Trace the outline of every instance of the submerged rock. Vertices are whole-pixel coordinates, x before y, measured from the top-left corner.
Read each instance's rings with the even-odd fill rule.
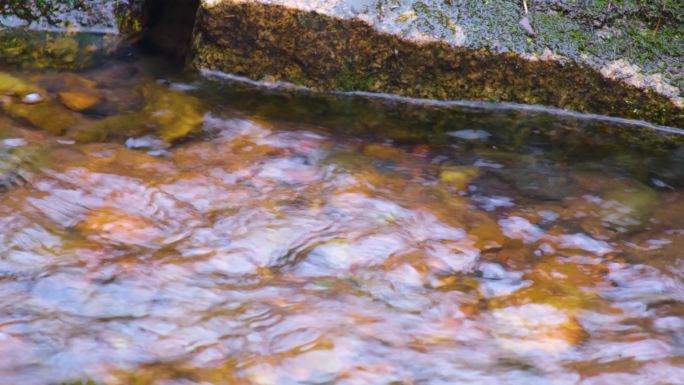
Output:
[[[52,40],[46,42],[45,49],[47,54],[61,60],[66,63],[70,63],[74,61],[79,52],[80,47],[78,42],[71,38],[65,36],[63,37],[59,37]]]
[[[0,72],[0,93],[7,95],[0,102],[0,107],[11,117],[27,122],[36,128],[47,131],[56,135],[61,135],[67,130],[80,122],[80,117],[60,105],[46,96],[47,92],[36,85],[29,82]]]
[[[477,167],[463,166],[449,166],[441,170],[439,177],[441,181],[449,185],[453,186],[459,190],[463,190],[467,187],[471,180],[479,175],[479,170]]]
[[[601,226],[620,233],[638,231],[647,226],[659,205],[661,198],[658,192],[634,179],[607,177],[603,174],[575,172],[573,177],[583,188],[592,193],[584,196],[582,200],[575,200],[574,207],[581,212],[589,212],[601,221]]]
[[[98,83],[83,76],[72,72],[50,72],[38,74],[30,79],[41,87],[52,93],[62,91],[85,90],[93,90],[97,88]]]
[[[95,106],[101,102],[101,98],[97,95],[87,93],[83,92],[70,92],[67,91],[58,93],[58,97],[60,102],[68,108],[74,111],[81,111],[89,109]]]
[[[91,34],[68,34],[51,31],[16,29],[0,30],[0,62],[23,68],[40,69],[48,68],[77,69],[86,68],[100,59],[114,47],[118,46],[119,42],[113,35]]]
[[[203,109],[198,99],[184,93],[175,91],[165,87],[152,87],[145,92],[146,96],[150,102],[143,110],[143,114],[146,114],[149,122],[156,126],[158,134],[161,138],[169,142],[175,141],[193,133],[199,128],[203,121]]]
[[[24,120],[36,128],[49,132],[56,135],[60,135],[76,125],[80,122],[80,117],[53,101],[48,101],[31,105],[18,102],[10,102],[4,105],[5,111],[14,118]]]
[[[143,135],[152,132],[167,142],[172,142],[196,132],[200,127],[203,121],[204,111],[198,99],[192,96],[172,90],[167,87],[151,83],[143,86],[144,106],[140,111],[111,116],[76,128],[72,134],[75,139],[82,142],[99,141],[114,137],[126,137]]]
[[[549,160],[526,154],[519,154],[500,151],[483,150],[478,152],[485,164],[497,166],[489,167],[491,171],[526,196],[546,200],[560,200],[570,195],[575,189],[575,182],[563,168]]]
[[[604,194],[605,203],[603,201],[600,213],[601,219],[612,226],[624,231],[634,231],[643,228],[648,222],[658,205],[659,197],[655,191],[644,185],[635,182],[624,185],[619,185],[611,189]]]
[[[517,353],[549,352],[560,353],[580,343],[586,336],[586,332],[578,321],[585,310],[602,309],[605,305],[599,291],[612,286],[607,279],[608,269],[605,264],[579,264],[572,260],[553,257],[539,263],[523,275],[524,285],[512,293],[492,298],[487,302],[493,317],[493,334],[504,347]]]
[[[102,208],[97,210],[91,211],[83,221],[77,225],[77,229],[86,237],[114,244],[145,246],[150,244],[160,237],[161,232],[156,228],[153,221],[144,217],[109,208]]]
[[[580,324],[576,318],[550,305],[536,304],[527,304],[515,307],[508,307],[496,310],[492,313],[493,317],[492,329],[496,340],[506,349],[520,354],[531,353],[560,353],[576,345],[581,342],[585,333]]]
[[[525,170],[521,168],[517,169],[512,169],[505,172],[501,173],[508,181],[512,182],[516,189],[525,195],[536,198],[548,200],[559,200],[564,198],[572,192],[574,187],[569,176],[557,170],[549,169]]]
[[[23,80],[13,76],[6,73],[0,72],[0,94],[11,96],[19,96],[24,95],[36,90],[38,88]]]
[[[461,139],[466,140],[485,140],[492,135],[486,131],[482,130],[464,129],[465,130],[460,130],[446,133],[450,136]]]
[[[392,146],[387,146],[379,144],[368,144],[363,149],[363,155],[372,158],[387,160],[401,161],[401,160],[406,158],[407,154],[400,149],[396,147]]]
[[[32,131],[19,128],[7,118],[0,115],[0,137],[3,137],[0,141],[0,194],[16,187],[25,185],[35,171],[44,164],[45,159],[45,155],[49,150],[49,144],[45,142],[46,135]]]
[[[57,135],[64,135],[82,142],[100,141],[153,134],[169,144],[197,131],[203,122],[204,111],[199,100],[192,96],[155,83],[151,79],[141,78],[125,82],[121,81],[100,85],[87,78],[71,74],[48,74],[33,76],[36,83],[0,72],[0,107],[11,117],[28,123],[35,128]],[[44,85],[47,89],[40,88],[39,84]]]

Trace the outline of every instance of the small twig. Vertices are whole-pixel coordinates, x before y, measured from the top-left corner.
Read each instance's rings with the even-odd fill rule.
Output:
[[[528,14],[528,10],[527,1],[525,0],[521,0],[523,1],[523,5],[525,14],[526,15]]]
[[[665,5],[664,1],[661,6],[661,9],[659,14],[657,23],[653,32],[653,36],[655,36],[661,26]]]

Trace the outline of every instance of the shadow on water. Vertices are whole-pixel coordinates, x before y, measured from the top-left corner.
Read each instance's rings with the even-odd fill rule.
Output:
[[[238,77],[222,78],[223,74],[209,73],[207,78],[178,80],[192,83],[193,92],[208,103],[231,108],[272,119],[316,125],[340,134],[359,136],[374,140],[390,140],[398,144],[429,143],[446,151],[448,147],[468,151],[494,147],[499,150],[522,154],[535,153],[556,161],[590,165],[597,161],[603,169],[610,169],[618,175],[631,176],[647,182],[651,178],[661,178],[674,186],[681,186],[684,180],[684,131],[674,128],[663,127],[660,133],[659,127],[637,121],[632,122],[604,117],[571,113],[551,108],[518,106],[514,105],[462,102],[466,106],[451,105],[401,98],[393,99],[382,96],[345,94],[334,95],[324,94],[294,88],[288,84],[254,83]],[[455,143],[453,133],[462,130],[482,130],[492,136],[486,141],[468,141]]]

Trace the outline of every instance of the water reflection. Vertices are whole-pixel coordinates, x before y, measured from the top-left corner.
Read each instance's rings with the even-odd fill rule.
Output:
[[[189,79],[191,87],[170,87],[209,111],[202,119],[202,132],[173,145],[163,137],[165,119],[139,135],[111,131],[108,142],[58,137],[27,126],[25,120],[1,117],[0,157],[3,192],[0,196],[0,336],[0,376],[6,384],[52,384],[89,379],[103,384],[538,384],[681,383],[684,378],[684,265],[679,261],[684,238],[681,149],[632,150],[622,142],[588,135],[573,128],[518,132],[497,126],[535,124],[504,114],[426,110],[422,119],[405,120],[404,112],[387,107],[369,120],[371,107],[340,113],[357,99],[332,109],[326,100],[312,106],[278,95],[247,94],[238,87],[216,90],[217,84]],[[105,80],[118,70],[134,77],[126,86],[151,75],[126,63],[128,70],[107,68],[87,74],[106,93],[122,92],[120,83]],[[139,112],[128,110],[127,98],[103,97],[122,101],[104,114],[138,125]],[[444,120],[453,115],[460,120],[432,133],[414,128]],[[82,119],[97,121],[108,117],[85,114]],[[143,113],[146,120],[168,104]],[[377,130],[393,126],[382,139]],[[157,84],[154,92],[168,92],[166,86]],[[299,109],[287,114],[283,106]]]

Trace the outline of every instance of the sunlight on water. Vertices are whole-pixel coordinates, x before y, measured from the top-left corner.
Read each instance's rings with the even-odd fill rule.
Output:
[[[608,124],[527,112],[414,106],[340,96],[329,97],[249,88],[160,70],[151,62],[129,59],[79,73],[18,71],[6,68],[0,74],[4,114],[0,114],[0,372],[3,384],[55,384],[85,381],[106,384],[553,384],[684,383],[684,148],[674,146],[645,149],[598,130]],[[18,99],[26,92],[36,92],[47,100],[30,105]]]

